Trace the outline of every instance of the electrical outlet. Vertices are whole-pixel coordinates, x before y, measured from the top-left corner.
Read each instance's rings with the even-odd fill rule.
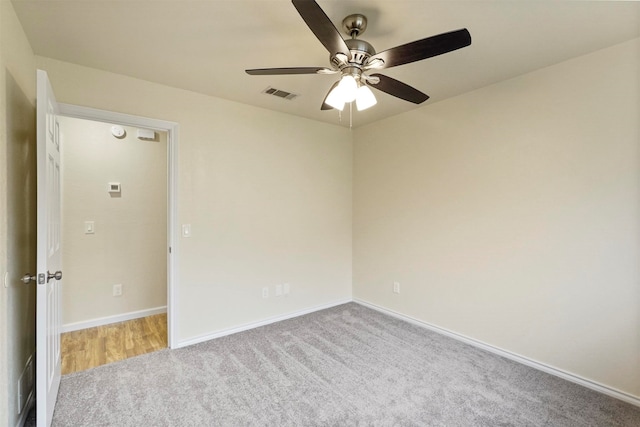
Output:
[[[267,287],[263,287],[262,290],[262,297],[264,298],[268,298],[269,296],[269,288]]]
[[[398,282],[393,282],[393,292],[397,294],[401,293],[400,292],[400,283]]]
[[[288,283],[284,283],[283,288],[283,293],[284,295],[288,295],[290,292],[290,284]]]
[[[117,284],[113,285],[113,296],[116,297],[122,296],[122,284]]]
[[[283,285],[279,284],[275,286],[275,296],[277,297],[282,295],[283,291]]]

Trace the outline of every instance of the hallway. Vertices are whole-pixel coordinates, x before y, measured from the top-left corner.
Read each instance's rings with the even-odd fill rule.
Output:
[[[61,339],[62,363],[62,375],[70,374],[113,362],[159,350],[167,347],[167,315],[164,313],[156,315],[71,332],[63,333]]]

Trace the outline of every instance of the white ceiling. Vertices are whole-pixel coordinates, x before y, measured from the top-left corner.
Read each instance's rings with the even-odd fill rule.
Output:
[[[337,77],[324,75],[250,76],[243,71],[248,68],[303,66],[328,66],[328,53],[311,32],[289,0],[46,0],[12,0],[35,54],[270,109],[339,125],[338,111],[319,111],[322,100]],[[377,51],[452,30],[467,28],[473,37],[471,46],[423,61],[383,70],[382,73],[411,85],[431,96],[426,105],[640,36],[640,2],[587,1],[449,1],[404,0],[317,0],[338,30],[344,17],[353,13],[365,13],[369,22],[366,32],[361,38],[371,43]],[[420,107],[375,90],[378,105],[364,112],[353,112],[354,127]],[[269,86],[300,94],[295,100],[289,101],[261,94]],[[348,114],[343,113],[342,125],[349,125]]]

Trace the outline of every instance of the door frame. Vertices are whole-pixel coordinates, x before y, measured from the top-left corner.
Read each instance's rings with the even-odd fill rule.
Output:
[[[59,103],[59,114],[63,116],[134,127],[167,132],[167,159],[168,171],[167,194],[168,198],[167,207],[167,307],[167,339],[169,348],[177,348],[177,314],[176,310],[177,304],[177,293],[176,286],[178,274],[176,261],[179,251],[178,245],[179,239],[177,231],[178,168],[179,123],[174,122],[137,116],[63,103]]]

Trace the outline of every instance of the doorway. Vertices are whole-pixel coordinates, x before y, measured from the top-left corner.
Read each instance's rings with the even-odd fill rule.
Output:
[[[173,233],[176,214],[176,158],[179,128],[176,123],[64,104],[60,104],[64,156],[66,162],[76,165],[67,177],[68,164],[63,164],[63,179],[67,184],[65,199],[73,192],[72,208],[65,202],[63,209],[64,234],[69,240],[62,245],[67,256],[62,258],[67,274],[65,283],[74,288],[64,299],[76,298],[75,313],[67,313],[62,332],[86,330],[93,334],[113,332],[118,339],[126,340],[124,333],[150,335],[153,342],[146,348],[158,349],[157,333],[165,334],[159,346],[173,347],[174,308],[175,297],[173,287],[175,273],[176,237]],[[91,263],[82,259],[86,254],[98,262],[92,268]],[[123,352],[131,356],[140,354],[139,348]],[[127,345],[136,344],[130,337]],[[119,359],[116,353],[110,360]]]

